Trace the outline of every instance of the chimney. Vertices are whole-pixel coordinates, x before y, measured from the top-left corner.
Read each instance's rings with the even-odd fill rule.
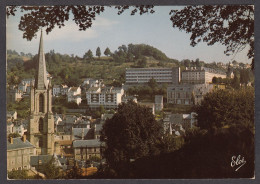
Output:
[[[24,142],[26,142],[26,135],[23,135],[22,140]]]
[[[13,144],[13,137],[10,137],[10,143]]]

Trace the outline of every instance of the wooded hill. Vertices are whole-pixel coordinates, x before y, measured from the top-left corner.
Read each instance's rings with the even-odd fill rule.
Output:
[[[208,64],[198,59],[194,61],[186,59],[181,61],[169,58],[161,51],[149,45],[141,44],[130,44],[127,46],[125,45],[119,46],[117,50],[112,53],[109,48],[106,48],[104,52],[103,52],[105,56],[101,56],[102,52],[98,46],[94,57],[93,51],[89,50],[82,57],[71,55],[57,53],[53,50],[45,54],[47,70],[52,76],[52,84],[66,84],[70,86],[77,86],[81,84],[83,78],[87,78],[104,79],[105,84],[109,84],[115,81],[121,83],[125,83],[125,68],[165,67],[171,67],[180,66],[182,70],[187,66],[209,66],[213,68],[218,68],[216,63]],[[8,68],[7,73],[7,80],[8,84],[19,84],[22,79],[34,77],[37,60],[37,53],[36,55],[20,53],[20,54],[13,50],[7,50],[7,64]]]

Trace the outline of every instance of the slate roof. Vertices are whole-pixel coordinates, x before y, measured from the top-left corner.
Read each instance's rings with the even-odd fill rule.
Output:
[[[32,148],[36,147],[34,146],[27,140],[24,142],[23,142],[21,137],[17,138],[13,138],[13,144],[10,143],[10,141],[7,141],[7,151],[11,150],[20,149],[28,148]]]
[[[82,139],[82,131],[83,129],[83,133],[84,139],[86,137],[90,130],[90,128],[73,128],[72,131],[72,133],[74,137],[74,139]]]
[[[39,160],[41,160],[41,165],[47,164],[53,157],[54,159],[54,164],[57,166],[66,165],[67,161],[68,160],[64,157],[60,157],[62,156],[54,154],[52,155],[45,155],[31,156],[30,160],[30,164],[33,166],[37,166],[39,164]]]
[[[37,166],[39,163],[39,161],[40,159],[42,164],[40,165],[43,165],[47,163],[52,159],[53,155],[40,155],[36,156],[31,156],[30,159],[30,165],[33,166]]]
[[[87,147],[98,147],[102,145],[103,145],[105,144],[99,141],[101,140],[97,139],[93,139],[91,140],[77,140],[73,141],[73,146],[74,148]]]
[[[100,133],[100,132],[102,129],[103,125],[101,124],[96,124],[95,127],[95,133]]]

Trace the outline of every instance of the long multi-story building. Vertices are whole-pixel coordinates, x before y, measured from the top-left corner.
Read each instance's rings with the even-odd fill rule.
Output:
[[[211,84],[180,84],[178,85],[172,85],[167,88],[167,103],[176,104],[189,105],[200,104],[201,101],[206,93],[211,92],[213,89],[213,85]]]
[[[123,88],[113,87],[107,87],[103,88],[97,87],[92,87],[86,92],[86,96],[87,102],[90,108],[97,108],[101,106],[101,105],[108,109],[111,108],[117,108],[117,107],[122,101],[122,97],[124,93],[124,92]]]
[[[162,83],[177,84],[180,82],[180,68],[178,67],[174,67],[176,68],[126,68],[126,83],[129,84],[137,84],[148,83],[151,78],[155,79],[158,83]]]
[[[226,78],[226,74],[225,73],[214,69],[202,67],[198,68],[193,67],[195,68],[192,68],[182,71],[182,75],[181,82],[184,84],[200,84],[211,83],[212,81],[213,77],[217,77]]]

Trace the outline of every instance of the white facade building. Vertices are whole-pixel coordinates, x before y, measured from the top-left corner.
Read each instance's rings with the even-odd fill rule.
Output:
[[[179,82],[180,80],[180,68],[178,67],[174,68],[126,68],[126,75],[125,73],[126,83],[128,84],[132,84],[145,83],[149,82],[149,80],[153,78],[159,83],[171,83],[175,84]]]
[[[87,90],[86,95],[87,102],[91,109],[92,108],[97,108],[101,106],[101,105],[105,107],[103,108],[116,108],[122,101],[122,97],[124,93],[124,92],[123,88],[110,87],[106,87],[101,89],[100,87],[93,87]]]
[[[213,77],[217,77],[226,78],[226,74],[220,71],[218,71],[214,69],[202,67],[197,69],[196,67],[190,69],[182,71],[182,77],[181,82],[184,84],[199,84],[212,83],[212,81]]]
[[[179,85],[172,85],[167,88],[167,103],[183,105],[187,105],[200,104],[201,101],[206,93],[211,92],[213,89],[213,85],[211,84],[181,84]]]
[[[69,102],[74,102],[78,104],[78,105],[80,104],[82,99],[81,98],[81,88],[79,87],[70,87],[68,91],[68,97],[67,95],[68,101]]]

